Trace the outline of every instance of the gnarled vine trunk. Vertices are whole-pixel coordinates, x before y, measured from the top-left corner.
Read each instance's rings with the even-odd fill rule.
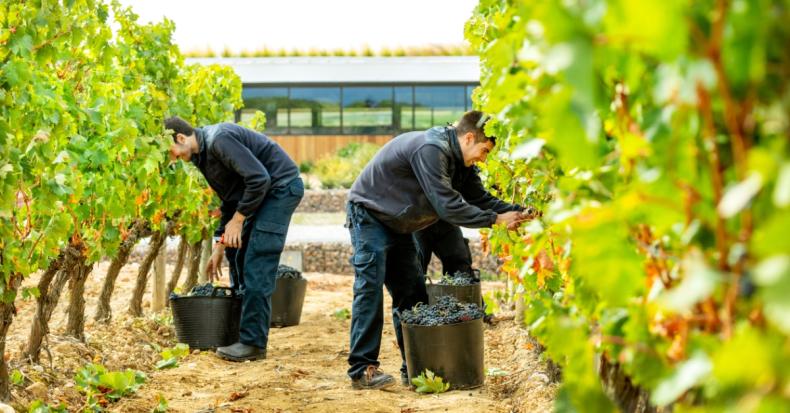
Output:
[[[6,337],[16,311],[14,303],[16,292],[21,284],[23,278],[21,274],[15,273],[9,277],[5,286],[7,299],[0,300],[0,355],[5,355],[6,345]],[[4,357],[0,357],[0,400],[6,401],[10,399],[10,383],[8,367]],[[5,276],[1,272],[0,277]]]
[[[199,268],[201,260],[201,246],[202,240],[190,245],[189,260],[189,265],[186,279],[183,285],[183,290],[185,293],[189,291],[197,284],[198,278]]]
[[[139,269],[136,284],[131,298],[128,313],[133,316],[138,317],[143,315],[142,305],[142,301],[151,268],[155,259],[158,254],[161,247],[166,242],[167,236],[170,232],[173,226],[173,221],[168,221],[165,231],[156,232],[151,236],[149,250],[144,259]]]
[[[94,265],[93,263],[89,264],[86,263],[87,257],[84,255],[77,260],[71,271],[70,284],[70,300],[68,310],[68,317],[67,321],[66,334],[74,337],[80,340],[84,340],[85,303],[84,294],[84,286],[87,278],[90,274]]]
[[[617,405],[622,411],[630,413],[662,413],[672,411],[668,408],[661,408],[651,405],[649,392],[633,384],[629,376],[625,373],[620,365],[610,361],[605,354],[600,356],[599,361],[599,375],[605,390],[608,395]]]
[[[186,258],[189,247],[186,237],[182,235],[178,247],[178,253],[176,262],[170,279],[167,285],[167,292],[166,296],[169,296],[173,292],[176,287],[182,272],[183,268]]]
[[[115,283],[122,267],[126,264],[133,250],[139,239],[148,235],[150,231],[147,226],[145,220],[136,220],[130,230],[128,237],[121,243],[117,256],[113,259],[105,277],[98,303],[96,313],[94,319],[99,322],[107,323],[112,319],[111,300],[114,289]]]
[[[39,295],[37,299],[36,314],[32,322],[27,346],[24,355],[33,362],[39,362],[41,346],[44,338],[49,331],[48,324],[52,314],[59,300],[62,291],[71,274],[69,270],[77,259],[82,255],[81,248],[77,245],[69,244],[51,264],[47,271],[41,277],[38,284]]]
[[[209,238],[205,238],[202,242],[201,251],[201,255],[198,274],[198,284],[204,284],[208,282],[208,276],[207,271],[208,263],[210,259],[212,252],[212,240]]]

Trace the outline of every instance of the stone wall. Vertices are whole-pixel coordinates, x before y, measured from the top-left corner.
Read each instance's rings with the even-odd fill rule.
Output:
[[[352,248],[350,244],[342,242],[305,242],[301,243],[290,243],[285,246],[285,256],[290,251],[302,251],[301,264],[303,272],[321,272],[352,275],[353,271],[349,262],[352,252]],[[498,263],[496,258],[489,254],[482,254],[480,240],[470,240],[470,247],[473,259],[473,267],[485,272],[496,273],[498,269]],[[130,257],[130,261],[140,263],[148,251],[148,238],[136,245]],[[166,261],[171,265],[175,263],[177,255],[178,238],[172,237],[168,239]],[[429,267],[429,272],[438,272],[442,269],[439,260],[434,256]]]
[[[286,245],[285,251],[302,251],[302,272],[319,272],[339,274],[354,274],[349,261],[352,254],[352,248],[350,244],[344,243],[298,243]],[[482,253],[479,240],[471,240],[470,247],[473,257],[473,267],[487,272],[496,273],[498,268],[497,261],[492,255]],[[429,272],[438,272],[442,269],[439,260],[434,257],[429,268]]]
[[[327,189],[325,190],[305,190],[305,194],[300,204],[297,208],[295,212],[300,213],[322,213],[345,212],[348,193],[348,189]]]

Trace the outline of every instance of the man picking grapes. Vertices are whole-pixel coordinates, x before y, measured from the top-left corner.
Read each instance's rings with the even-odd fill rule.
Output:
[[[223,242],[216,244],[207,270],[212,279],[216,276],[225,246],[236,249],[234,266],[237,279],[233,283],[241,289],[243,295],[239,342],[216,350],[221,358],[233,361],[265,359],[271,311],[271,297],[274,290],[276,273],[292,214],[304,195],[304,189],[297,166],[277,144],[261,133],[230,123],[224,123],[195,128],[181,118],[173,117],[165,120],[165,128],[173,131],[170,155],[173,160],[191,161],[200,171],[222,201],[222,213]]]
[[[460,191],[462,187],[461,173],[476,163],[484,161],[495,142],[495,138],[486,136],[483,130],[486,119],[481,112],[473,111],[464,114],[455,127],[436,127],[426,131],[405,133],[396,137],[384,146],[364,169],[351,188],[347,210],[347,222],[354,251],[351,261],[355,271],[348,374],[352,380],[352,387],[359,389],[381,389],[395,384],[393,377],[380,371],[378,359],[383,325],[383,286],[387,287],[393,302],[393,320],[398,344],[404,359],[403,340],[400,325],[400,313],[420,302],[427,302],[424,277],[412,234],[441,219],[451,224],[474,228],[490,227],[494,224],[503,224],[515,228],[525,217],[520,211],[496,212],[488,206],[483,209],[470,203]],[[406,367],[404,360],[401,368],[401,377],[405,385]]]

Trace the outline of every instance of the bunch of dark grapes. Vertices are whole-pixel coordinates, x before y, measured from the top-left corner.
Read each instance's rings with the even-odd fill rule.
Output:
[[[457,271],[452,275],[445,273],[438,282],[438,284],[443,285],[462,286],[466,286],[475,284],[479,283],[479,278],[474,275],[475,274],[465,272]]]
[[[214,291],[214,287],[211,283],[201,284],[197,285],[192,288],[187,296],[197,296],[199,297],[212,296]]]
[[[533,219],[542,217],[543,213],[532,206],[528,206],[522,211],[522,215],[527,219]]]
[[[178,298],[182,296],[197,297],[209,297],[213,295],[214,291],[214,286],[210,282],[205,284],[199,284],[195,286],[185,295],[180,295],[173,292],[170,293],[170,299]],[[225,295],[224,293],[220,295]]]
[[[300,271],[292,267],[285,265],[279,265],[276,277],[277,278],[303,279],[302,275]]]
[[[403,311],[401,315],[401,320],[407,324],[429,326],[433,326],[454,324],[484,317],[484,312],[477,304],[467,303],[460,303],[454,296],[441,296],[434,305],[427,305],[420,303],[410,310]]]

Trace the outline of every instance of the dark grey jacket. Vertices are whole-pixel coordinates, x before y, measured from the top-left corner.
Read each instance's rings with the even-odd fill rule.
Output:
[[[348,201],[360,204],[372,212],[379,220],[398,233],[409,233],[425,228],[439,219],[461,226],[473,228],[490,227],[495,223],[498,211],[519,210],[518,206],[505,203],[491,196],[483,187],[475,169],[466,167],[454,128],[448,127],[436,127],[423,132],[409,132],[396,137],[384,146],[364,169],[352,186]]]
[[[199,149],[199,153],[192,156],[192,161],[204,175],[208,183],[222,201],[223,216],[221,226],[237,211],[246,217],[255,213],[270,188],[284,186],[300,175],[298,168],[281,147],[265,135],[232,123],[222,123],[195,129]]]

